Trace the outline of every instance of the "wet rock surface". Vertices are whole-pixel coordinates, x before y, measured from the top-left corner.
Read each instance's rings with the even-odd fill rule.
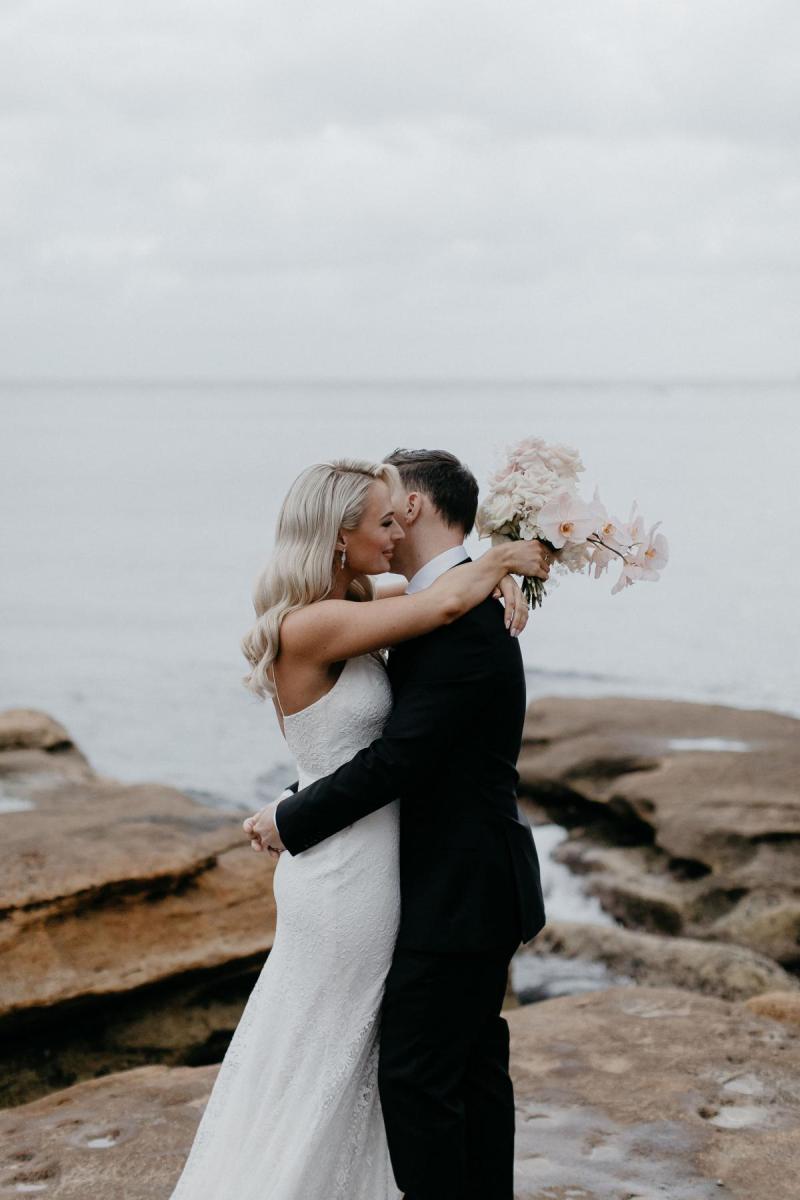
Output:
[[[535,953],[522,951],[517,954],[512,962],[511,977],[513,985],[513,994],[517,1005],[533,1004],[556,997],[581,994],[634,982],[631,978],[619,972],[612,971],[601,962],[583,958],[570,958],[559,954]]]
[[[175,789],[152,784],[124,785],[95,773],[62,727],[45,715],[27,709],[0,713],[0,799],[4,802],[0,871],[0,1057],[17,1068],[4,1098],[20,1099],[25,1078],[42,1074],[37,1064],[48,1058],[52,1087],[117,1062],[115,1046],[125,1045],[126,1028],[137,1023],[136,1004],[129,1004],[114,1029],[115,1000],[141,998],[140,1015],[151,1011],[151,1053],[168,1055],[177,1035],[164,1032],[176,1010],[163,986],[240,969],[253,972],[272,944],[275,922],[272,888],[273,860],[252,853],[243,838],[240,816],[208,809]],[[186,1002],[195,1025],[213,1001]],[[188,1029],[185,1042],[197,1052],[198,1041]],[[102,1003],[102,1017],[96,1025],[92,1013]],[[222,1035],[233,1020],[230,1004]],[[104,1058],[103,1043],[113,1046]],[[140,1046],[148,1037],[139,1030]]]
[[[606,698],[594,700],[547,698],[530,705],[520,763],[521,787],[551,819],[570,828],[570,837],[556,852],[558,859],[584,875],[587,888],[618,921],[636,929],[741,944],[791,967],[800,965],[800,721],[779,714],[683,702]]]
[[[675,986],[729,1000],[739,1000],[778,990],[781,996],[793,995],[800,1007],[800,982],[771,959],[742,947],[729,944],[635,932],[618,926],[602,926],[563,921],[548,921],[543,931],[516,955],[515,966],[521,980],[531,976],[537,962],[541,964],[539,973],[544,984],[551,975],[555,988],[564,974],[570,992],[612,985],[616,978],[649,986]],[[526,1000],[524,992],[519,995],[522,1002]]]
[[[517,1197],[522,1200],[654,1198],[667,1195],[672,1200],[703,1200],[707,1197],[734,1197],[738,1200],[791,1200],[800,1166],[800,1036],[772,1022],[753,1018],[744,1007],[674,989],[620,988],[551,1001],[510,1013],[517,1111]]]
[[[678,990],[628,987],[552,1000],[508,1012],[517,1108],[517,1200],[703,1200],[793,1200],[800,1166],[800,1029],[752,1014],[745,1006]],[[126,1200],[167,1200],[180,1172],[217,1069],[150,1066],[85,1083],[25,1106],[0,1113],[0,1198],[35,1190],[55,1200],[84,1200],[89,1195],[124,1196]]]

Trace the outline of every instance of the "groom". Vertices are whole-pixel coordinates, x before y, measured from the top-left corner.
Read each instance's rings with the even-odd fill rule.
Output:
[[[537,855],[529,825],[520,819],[516,803],[517,767],[526,703],[525,682],[519,644],[505,630],[502,607],[491,597],[457,621],[391,649],[387,663],[395,704],[382,736],[332,773],[262,811],[253,830],[264,844],[298,854],[400,796],[400,926],[381,1011],[379,1087],[394,1175],[407,1200],[513,1200],[514,1096],[508,1072],[509,1032],[501,1013],[510,959],[520,944],[531,940],[546,923]],[[395,515],[407,535],[395,546],[394,566],[409,579],[409,593],[430,586],[440,574],[469,559],[462,541],[474,526],[479,488],[471,471],[447,451],[397,450],[385,460],[398,468],[404,489],[394,499]]]

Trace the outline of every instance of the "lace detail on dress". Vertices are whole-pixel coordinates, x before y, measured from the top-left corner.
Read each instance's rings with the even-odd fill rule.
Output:
[[[283,716],[286,742],[295,758],[304,782],[327,775],[380,735],[391,707],[392,698],[386,670],[381,661],[370,654],[348,660],[332,689],[305,709]]]
[[[378,1022],[373,1016],[364,1023],[347,1052],[336,1075],[329,1080],[322,1104],[323,1109],[329,1109],[340,1101],[341,1088],[345,1080],[354,1074],[358,1082],[351,1109],[348,1129],[340,1148],[340,1163],[329,1200],[348,1200],[353,1193],[354,1175],[372,1165],[369,1143],[369,1112],[377,1102],[377,1072],[379,1045],[377,1038]]]
[[[305,1200],[401,1200],[391,1169],[377,1083],[380,1007],[399,922],[399,814],[397,800],[299,855],[282,854],[275,869],[274,888],[278,915],[274,943],[225,1056],[183,1172],[171,1200]],[[348,660],[333,689],[316,703],[284,719],[287,741],[296,758],[302,784],[329,773],[380,734],[392,705],[391,691],[383,664],[371,655]]]
[[[341,1167],[335,1179],[331,1200],[348,1200],[357,1185],[354,1175],[362,1172],[369,1174],[374,1168],[375,1148],[370,1142],[377,1143],[377,1151],[383,1154],[383,1138],[371,1136],[369,1116],[372,1111],[381,1111],[377,1087],[377,1077],[379,1046],[374,1030],[370,1030],[371,1044],[362,1080],[353,1104],[348,1134],[344,1141]]]

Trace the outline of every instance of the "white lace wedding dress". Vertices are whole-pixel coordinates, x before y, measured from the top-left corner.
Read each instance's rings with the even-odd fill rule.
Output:
[[[398,855],[399,809],[397,800],[299,855],[281,854],[274,875],[277,921],[274,945],[253,990],[224,1059],[172,1200],[400,1200],[390,1164],[377,1085],[379,1010],[396,937],[400,907]],[[301,786],[332,771],[380,734],[393,702],[384,664],[368,654],[347,661],[333,689],[307,708],[285,717],[285,737],[298,765]]]

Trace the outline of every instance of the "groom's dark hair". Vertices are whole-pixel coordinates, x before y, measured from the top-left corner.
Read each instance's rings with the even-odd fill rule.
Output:
[[[478,484],[472,472],[452,454],[446,451],[421,449],[416,450],[396,449],[383,460],[396,467],[407,490],[421,492],[428,497],[447,524],[462,530],[465,536],[470,533],[474,525],[478,502]]]

